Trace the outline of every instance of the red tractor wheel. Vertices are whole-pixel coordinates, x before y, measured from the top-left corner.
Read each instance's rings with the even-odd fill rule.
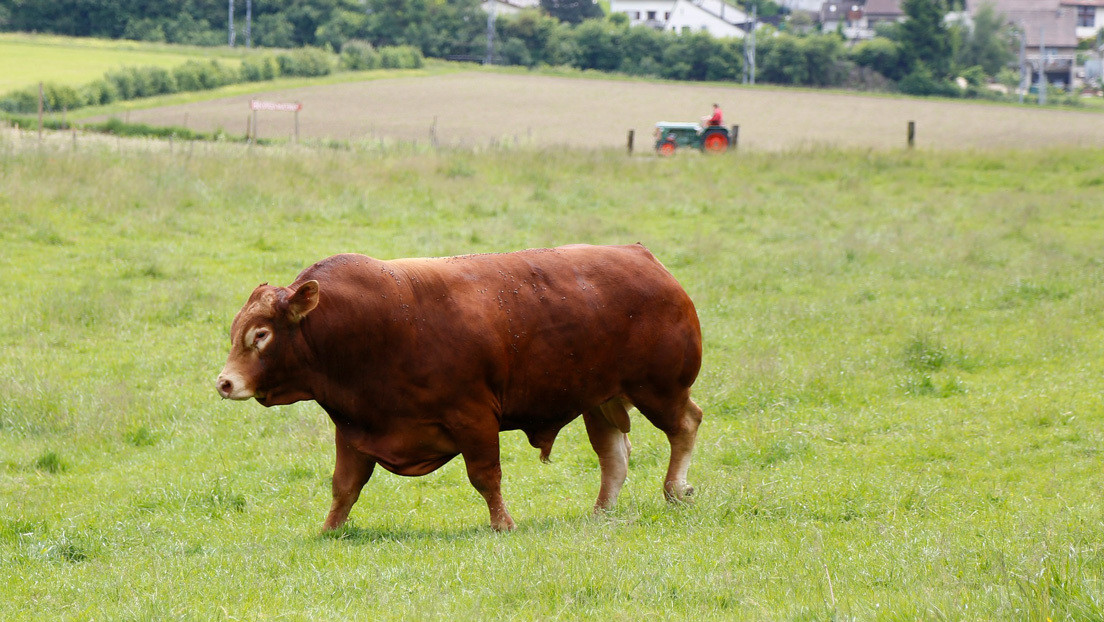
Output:
[[[703,141],[703,150],[708,153],[721,153],[727,150],[729,145],[729,140],[726,134],[719,132],[715,132],[707,135]]]
[[[669,157],[674,155],[676,150],[676,145],[672,142],[664,142],[659,147],[657,151],[659,155],[665,157]]]

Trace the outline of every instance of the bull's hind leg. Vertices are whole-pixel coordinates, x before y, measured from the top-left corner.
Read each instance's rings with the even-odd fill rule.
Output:
[[[688,397],[682,410],[682,416],[676,427],[670,430],[665,430],[671,445],[671,457],[664,484],[665,497],[671,502],[688,501],[694,491],[693,487],[687,483],[687,475],[696,441],[697,431],[703,416],[702,409]]]
[[[634,404],[653,424],[667,435],[671,448],[671,456],[664,483],[664,495],[671,502],[688,501],[693,492],[693,487],[687,483],[687,473],[689,468],[699,426],[702,419],[702,411],[689,397],[689,391],[685,390],[673,399],[646,393],[639,395],[628,395]]]
[[[627,476],[628,460],[631,447],[627,434],[629,427],[629,420],[624,402],[619,398],[615,398],[605,403],[587,410],[583,415],[589,439],[598,456],[601,472],[601,484],[594,510],[598,512],[612,508]]]

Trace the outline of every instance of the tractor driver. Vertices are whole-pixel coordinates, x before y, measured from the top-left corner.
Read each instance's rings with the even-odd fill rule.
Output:
[[[711,116],[702,117],[702,122],[706,127],[715,126],[723,126],[723,117],[722,112],[718,104],[714,103],[712,106],[713,110]]]

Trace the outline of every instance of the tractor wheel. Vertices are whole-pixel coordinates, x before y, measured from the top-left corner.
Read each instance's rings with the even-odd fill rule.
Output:
[[[659,156],[664,157],[669,157],[674,155],[676,151],[676,144],[669,142],[664,142],[657,148],[657,152]]]
[[[722,132],[713,132],[704,137],[703,144],[703,151],[709,153],[721,153],[727,150],[729,145],[729,140],[727,135]]]

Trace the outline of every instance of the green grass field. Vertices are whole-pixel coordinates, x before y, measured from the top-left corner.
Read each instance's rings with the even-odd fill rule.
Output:
[[[1103,408],[1104,278],[1103,151],[1081,150],[988,154],[817,150],[666,160],[595,151],[362,152],[321,150],[107,151],[88,144],[74,153],[0,143],[0,270],[5,292],[0,314],[0,619],[241,619],[1104,620]],[[212,382],[226,358],[229,321],[256,284],[289,282],[301,268],[333,252],[358,251],[382,258],[507,250],[574,242],[620,243],[642,241],[674,272],[697,302],[705,337],[705,362],[694,396],[707,412],[690,477],[699,490],[694,506],[667,507],[660,492],[668,448],[660,434],[635,415],[629,480],[614,513],[591,517],[599,470],[580,421],[564,429],[547,466],[517,432],[503,435],[504,494],[520,529],[510,535],[491,532],[482,500],[467,482],[460,459],[427,477],[406,479],[377,470],[341,534],[321,537],[333,452],[330,423],[313,402],[271,409],[218,400]]]
[[[119,40],[106,40],[17,33],[0,33],[0,93],[34,85],[41,81],[77,87],[103,76],[104,72],[126,66],[156,66],[170,69],[195,58],[214,58],[232,65],[239,63],[244,53],[243,49],[211,48],[147,43]]]

